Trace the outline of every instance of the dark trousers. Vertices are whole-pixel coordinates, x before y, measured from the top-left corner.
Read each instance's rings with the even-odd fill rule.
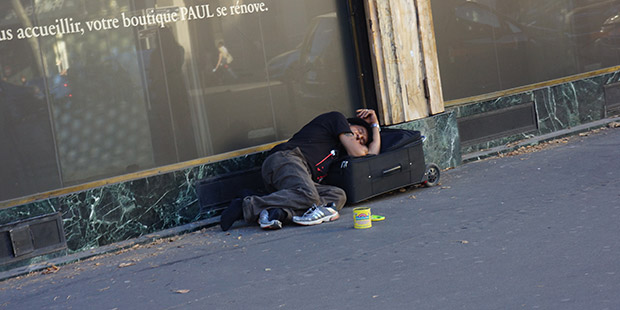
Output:
[[[313,205],[334,202],[339,210],[346,204],[346,193],[341,189],[335,186],[325,185],[314,182],[304,157],[299,149],[289,150],[276,152],[267,157],[262,166],[262,177],[266,187],[271,193],[264,196],[249,196],[244,198],[243,207],[244,218],[247,223],[255,222],[258,218],[259,213],[263,210],[273,208],[283,208],[287,214],[289,220],[295,215],[301,215]]]

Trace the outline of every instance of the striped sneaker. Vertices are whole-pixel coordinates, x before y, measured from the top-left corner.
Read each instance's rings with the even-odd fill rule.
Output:
[[[339,218],[339,214],[336,210],[336,206],[333,202],[318,206],[315,205],[309,209],[301,216],[294,216],[292,221],[300,225],[315,225],[320,224],[324,222],[334,221]]]

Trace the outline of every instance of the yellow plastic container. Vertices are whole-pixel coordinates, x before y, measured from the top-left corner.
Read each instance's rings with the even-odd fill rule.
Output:
[[[358,208],[354,208],[353,210],[354,222],[354,228],[357,229],[364,229],[371,228],[372,226],[371,216],[371,212],[370,208],[364,207],[360,207]]]

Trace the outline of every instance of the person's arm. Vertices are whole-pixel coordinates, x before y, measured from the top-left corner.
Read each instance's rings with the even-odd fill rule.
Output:
[[[217,71],[217,70],[221,64],[223,56],[220,50],[218,61],[214,69],[213,68],[213,72]]]
[[[356,111],[357,113],[357,117],[361,118],[371,125],[372,132],[368,134],[372,136],[372,142],[368,146],[368,154],[378,155],[380,153],[381,145],[380,127],[377,116],[375,111],[371,109],[360,109]]]
[[[339,135],[339,139],[342,145],[343,145],[349,156],[358,157],[365,156],[369,154],[369,149],[365,145],[361,144],[354,134],[349,132],[350,133],[343,133]]]
[[[361,109],[356,111],[358,116],[370,124],[372,132],[367,133],[372,136],[374,140],[367,146],[360,141],[353,133],[342,133],[339,137],[341,143],[344,147],[348,155],[355,157],[359,157],[369,155],[379,155],[381,146],[380,130],[376,114],[374,110],[366,109]]]

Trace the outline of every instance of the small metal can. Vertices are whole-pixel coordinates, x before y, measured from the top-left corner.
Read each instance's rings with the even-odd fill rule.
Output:
[[[370,208],[364,207],[360,207],[358,208],[354,208],[353,210],[354,222],[354,228],[358,229],[362,229],[371,228],[372,226],[371,216],[371,212]]]

